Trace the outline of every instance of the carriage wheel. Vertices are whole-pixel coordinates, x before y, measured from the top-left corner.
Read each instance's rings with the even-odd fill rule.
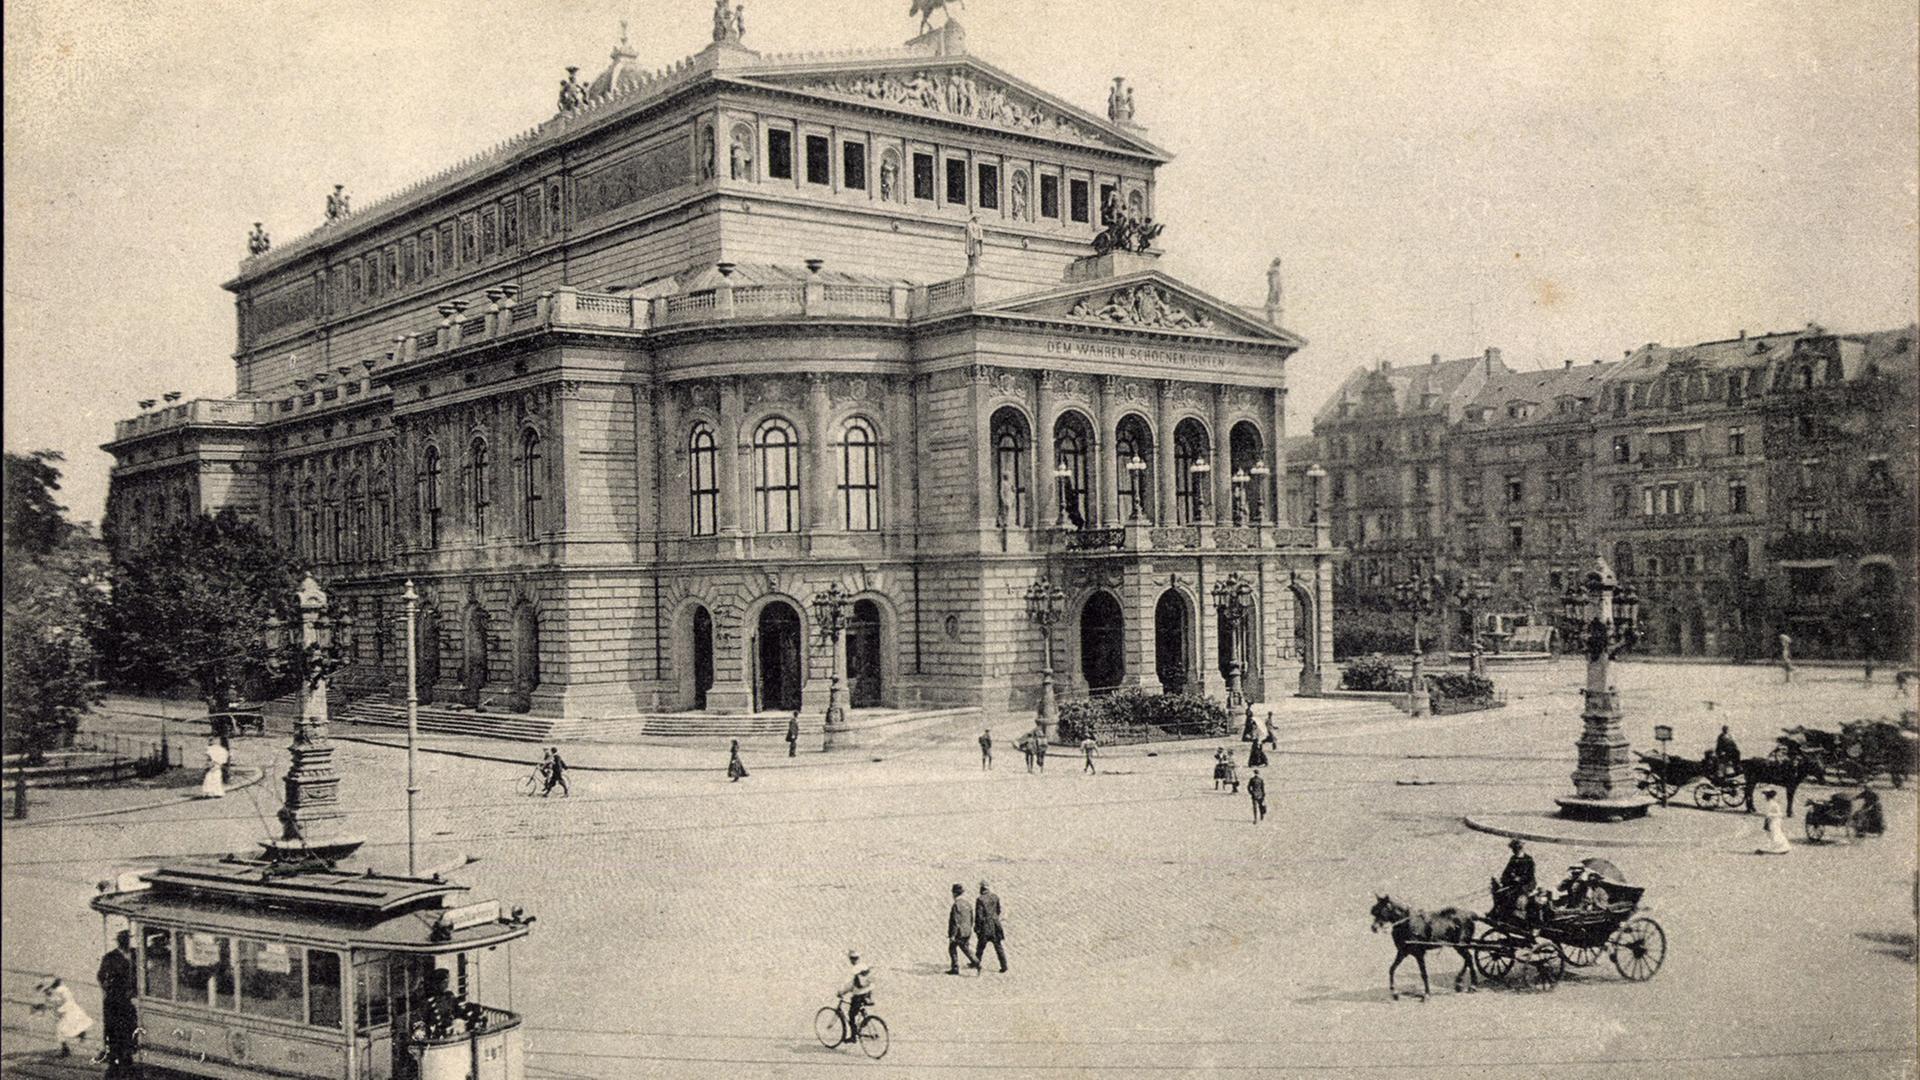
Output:
[[[1651,978],[1662,966],[1666,952],[1666,936],[1658,923],[1649,918],[1636,917],[1623,924],[1614,934],[1612,940],[1612,959],[1615,966],[1625,978],[1634,981],[1644,981]]]
[[[1525,940],[1500,929],[1489,927],[1480,934],[1470,955],[1474,966],[1482,977],[1497,981],[1504,981],[1514,965],[1514,952],[1516,944]]]
[[[1675,793],[1675,789],[1659,774],[1649,772],[1646,778],[1645,787],[1649,795],[1664,804]]]
[[[1582,946],[1556,943],[1557,948],[1565,964],[1579,968],[1589,967],[1598,962],[1604,951],[1604,946]]]
[[[1550,944],[1542,943],[1523,951],[1516,959],[1518,966],[1517,976],[1521,987],[1538,992],[1551,992],[1565,975],[1565,961],[1557,946]]]
[[[1697,806],[1703,809],[1714,809],[1719,805],[1721,794],[1720,790],[1712,781],[1704,779],[1693,788],[1692,797]]]
[[[1812,842],[1820,842],[1824,839],[1825,825],[1817,821],[1809,814],[1804,819],[1804,831],[1808,840]]]

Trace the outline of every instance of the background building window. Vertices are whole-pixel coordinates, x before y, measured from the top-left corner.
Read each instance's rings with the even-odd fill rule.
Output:
[[[1089,201],[1089,181],[1076,179],[1069,183],[1069,207],[1071,220],[1076,223],[1086,223],[1090,222]]]
[[[878,445],[872,430],[864,421],[855,420],[848,423],[843,433],[840,489],[844,508],[845,527],[850,531],[873,531],[880,528]]]
[[[1039,179],[1040,205],[1040,215],[1044,218],[1058,220],[1060,216],[1060,177],[1043,173]]]
[[[995,515],[997,524],[1011,528],[1023,527],[1028,519],[1029,499],[1027,463],[1028,431],[1025,419],[1016,409],[1004,408],[994,414],[991,425],[994,454],[993,462],[996,497]]]
[[[999,195],[999,170],[997,165],[983,163],[978,166],[978,205],[983,209],[998,209],[1000,204]]]
[[[716,450],[714,437],[710,427],[703,422],[694,426],[689,439],[689,485],[690,533],[695,536],[708,536],[717,533],[717,501]]]
[[[1728,487],[1729,507],[1729,512],[1735,514],[1744,514],[1748,512],[1748,491],[1746,483],[1743,479],[1736,478],[1729,481]]]
[[[769,129],[768,134],[768,144],[767,167],[769,177],[777,179],[793,179],[793,136],[791,132],[783,129]]]
[[[935,196],[934,165],[932,155],[923,153],[914,153],[912,157],[912,173],[913,195],[915,199],[931,201]]]
[[[797,531],[799,519],[799,474],[798,441],[792,429],[784,420],[774,419],[763,423],[756,433],[754,443],[756,462],[756,494],[759,505],[760,531],[767,533],[789,533]]]
[[[831,184],[831,149],[828,137],[817,135],[808,135],[805,140],[806,150],[806,182],[821,185]]]
[[[540,505],[543,498],[544,477],[541,438],[537,431],[529,429],[523,435],[521,449],[521,498],[522,504],[521,523],[524,536],[530,539],[538,536],[540,520]]]
[[[854,142],[842,143],[842,164],[843,186],[850,190],[865,190],[867,186],[866,171],[866,147],[864,143]]]
[[[1116,189],[1114,185],[1108,184],[1102,184],[1099,191],[1100,223],[1104,226],[1112,223],[1112,216],[1118,209]]]
[[[476,438],[470,442],[467,466],[468,474],[468,501],[475,538],[486,539],[486,511],[490,504],[488,471],[489,467],[488,450],[484,439]]]
[[[961,159],[947,159],[945,163],[945,202],[950,205],[963,206],[967,204],[967,163]]]

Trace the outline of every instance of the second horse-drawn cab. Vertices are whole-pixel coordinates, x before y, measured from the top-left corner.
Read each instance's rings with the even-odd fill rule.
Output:
[[[198,1077],[328,1077],[343,1080],[518,1080],[524,1075],[520,1018],[511,1011],[509,943],[527,935],[532,918],[502,911],[497,901],[452,905],[468,888],[440,878],[357,873],[316,865],[299,868],[233,857],[170,865],[143,875],[144,887],[102,893],[91,902],[96,911],[128,921],[136,953],[139,1062]]]

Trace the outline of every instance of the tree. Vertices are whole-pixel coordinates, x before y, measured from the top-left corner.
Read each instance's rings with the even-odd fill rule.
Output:
[[[68,523],[51,493],[59,489],[58,453],[40,450],[32,455],[5,454],[4,617],[4,683],[0,683],[0,716],[3,720],[5,749],[38,764],[50,749],[68,742],[82,715],[101,698],[90,634],[98,622],[106,560],[98,542]]]
[[[51,555],[73,528],[64,515],[65,508],[54,501],[53,493],[60,489],[60,471],[54,464],[65,460],[59,451],[42,449],[25,455],[7,452],[4,456],[5,507],[4,542],[7,554],[11,557],[25,554],[39,559]]]
[[[110,673],[115,685],[152,694],[190,685],[213,712],[225,711],[235,693],[265,696],[285,680],[269,667],[270,651],[263,637],[269,617],[296,620],[295,597],[300,578],[299,567],[256,526],[229,511],[179,521],[155,535],[148,544],[121,554],[113,568],[111,600],[101,629],[101,653],[111,658]]]

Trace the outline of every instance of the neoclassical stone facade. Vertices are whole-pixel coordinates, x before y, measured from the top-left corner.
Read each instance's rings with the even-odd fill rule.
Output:
[[[834,657],[813,623],[812,599],[836,582],[851,598],[841,655],[854,708],[963,704],[1030,709],[1044,658],[1024,594],[1039,579],[1064,592],[1052,660],[1063,693],[1161,686],[1219,695],[1236,665],[1254,698],[1287,694],[1330,656],[1331,551],[1325,529],[1286,520],[1284,363],[1303,342],[1275,324],[1166,276],[1151,250],[1094,254],[1095,238],[1150,215],[1155,169],[1167,159],[1130,119],[1088,115],[969,55],[955,27],[875,57],[761,57],[732,37],[653,77],[625,71],[626,53],[550,121],[478,159],[246,262],[233,282],[242,324],[235,398],[184,403],[119,424],[110,517],[120,543],[136,543],[167,515],[230,507],[261,520],[370,626],[345,685],[396,694],[404,685],[399,596],[410,578],[422,594],[420,688],[429,700],[588,718],[676,710],[757,711],[823,708]],[[1253,600],[1247,635],[1228,635],[1212,591],[1236,574]]]

